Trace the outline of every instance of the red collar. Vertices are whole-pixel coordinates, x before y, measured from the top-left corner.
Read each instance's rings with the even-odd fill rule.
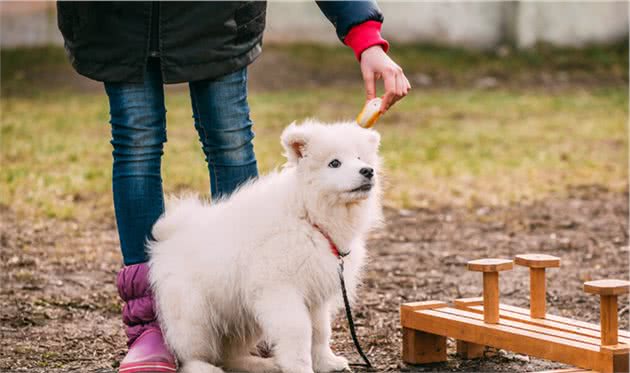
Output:
[[[341,258],[348,254],[346,254],[342,256],[336,245],[329,235],[322,230],[317,224],[312,224],[312,226],[316,229],[326,238],[329,243],[332,254],[337,258]]]

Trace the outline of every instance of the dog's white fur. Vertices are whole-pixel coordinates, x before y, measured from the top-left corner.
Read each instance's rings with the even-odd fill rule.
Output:
[[[363,129],[354,123],[321,124],[312,120],[299,125],[292,124],[284,130],[281,138],[288,161],[281,171],[268,174],[242,187],[229,198],[209,205],[196,198],[180,199],[171,204],[153,228],[154,241],[149,243],[150,257],[150,276],[158,307],[158,314],[168,345],[180,360],[182,372],[222,372],[221,367],[230,370],[253,372],[328,372],[348,369],[347,359],[333,354],[329,346],[331,331],[331,314],[342,306],[337,261],[326,238],[312,224],[317,225],[330,236],[342,253],[349,253],[344,260],[346,283],[351,296],[356,288],[365,257],[365,234],[381,220],[378,149],[380,138],[376,131]],[[262,339],[273,345],[273,357],[265,358],[250,354]],[[373,167],[372,190],[349,192],[370,181],[358,171],[367,167]],[[340,160],[341,166],[335,169],[328,164],[334,159]]]

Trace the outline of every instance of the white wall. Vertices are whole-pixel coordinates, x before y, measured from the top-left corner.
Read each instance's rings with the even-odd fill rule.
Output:
[[[392,42],[420,42],[480,49],[492,48],[502,43],[513,42],[520,47],[527,48],[541,41],[561,46],[580,46],[593,43],[612,43],[626,38],[628,34],[628,1],[563,1],[551,2],[517,1],[478,2],[466,1],[430,1],[406,2],[382,0],[379,3],[385,15],[383,30],[385,37]],[[5,47],[24,45],[60,44],[62,40],[56,26],[55,5],[51,2],[0,2],[0,46]],[[332,26],[319,11],[314,1],[291,2],[270,1],[268,8],[267,29],[265,36],[266,42],[281,42],[309,41],[334,44],[338,42]]]
[[[518,6],[518,16],[516,24],[517,46],[522,47],[528,47],[533,45],[537,42],[546,42],[557,45],[572,46],[580,46],[593,43],[604,43],[622,39],[628,35],[628,2],[521,2]]]
[[[419,42],[454,45],[465,45],[472,48],[494,46],[501,39],[501,4],[493,3],[431,2],[406,2],[380,1],[379,5],[385,16],[383,35],[389,40],[395,42]],[[333,44],[339,42],[332,26],[319,10],[314,1],[304,2],[270,2],[268,7],[267,30],[264,40],[274,42],[313,41]]]
[[[0,1],[0,47],[31,46],[53,44],[62,44],[63,42],[60,32],[57,29],[56,23],[55,2],[32,2],[28,1],[12,2]]]

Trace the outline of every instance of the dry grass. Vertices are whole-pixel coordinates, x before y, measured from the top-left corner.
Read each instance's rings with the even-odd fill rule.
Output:
[[[392,52],[411,78],[424,74],[438,82],[427,88],[419,86],[376,125],[383,136],[382,150],[389,180],[387,204],[402,207],[448,203],[460,205],[483,204],[504,204],[519,200],[539,198],[566,190],[568,185],[600,184],[616,190],[623,189],[628,179],[628,133],[627,44],[611,48],[592,48],[581,51],[543,48],[528,52],[513,52],[503,55],[426,47],[399,47]],[[2,50],[2,88],[0,132],[0,203],[22,215],[76,218],[111,216],[111,153],[107,100],[99,85],[75,78],[60,49],[47,48],[32,50]],[[262,172],[282,164],[278,135],[289,122],[309,117],[332,120],[353,118],[362,106],[363,92],[351,54],[339,48],[297,46],[283,48],[268,46],[266,55],[252,68],[250,102],[257,135],[255,145]],[[208,176],[192,122],[188,93],[178,87],[167,91],[168,139],[163,167],[166,192],[190,189],[208,192]],[[500,82],[492,89],[481,89],[476,82],[491,75]],[[335,67],[324,74],[319,66]],[[287,80],[286,87],[279,87],[277,81]],[[527,85],[523,80],[541,84]]]
[[[405,207],[441,203],[470,204],[479,203],[502,204],[525,198],[535,198],[563,190],[569,185],[598,183],[618,190],[626,185],[628,176],[627,91],[624,87],[548,93],[540,90],[522,92],[510,90],[485,91],[472,89],[416,91],[397,106],[376,125],[383,136],[382,151],[388,171],[389,186],[387,196],[388,204]],[[110,214],[111,151],[106,98],[103,94],[76,94],[65,92],[31,97],[7,97],[2,100],[0,192],[0,203],[21,213],[66,218]],[[261,170],[266,171],[282,164],[279,134],[283,127],[293,120],[312,116],[327,120],[352,118],[361,106],[361,97],[348,89],[323,89],[315,91],[260,92],[251,95],[251,106],[257,132],[255,143]],[[207,172],[192,123],[189,100],[187,92],[173,91],[168,94],[168,139],[163,167],[166,191],[192,189],[205,193],[208,189]]]

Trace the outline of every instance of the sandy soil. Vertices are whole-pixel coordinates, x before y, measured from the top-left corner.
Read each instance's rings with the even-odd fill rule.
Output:
[[[378,371],[532,371],[558,367],[562,365],[500,350],[488,350],[484,359],[465,361],[454,356],[453,343],[449,343],[449,361],[444,364],[416,367],[405,366],[400,360],[401,338],[398,311],[401,302],[430,299],[449,300],[481,294],[480,274],[466,272],[465,263],[469,260],[489,256],[510,258],[519,253],[540,252],[561,256],[562,268],[549,271],[548,302],[551,313],[597,322],[599,309],[596,297],[584,294],[581,289],[583,281],[602,277],[628,279],[628,193],[614,193],[599,187],[592,186],[572,189],[568,197],[549,198],[532,204],[520,204],[499,208],[480,206],[468,209],[448,206],[432,209],[386,210],[386,225],[372,236],[370,243],[371,259],[360,296],[354,310],[361,341]],[[19,218],[7,208],[1,211],[0,244],[0,370],[40,372],[83,371],[113,372],[126,350],[114,280],[121,263],[113,220],[80,222],[47,220],[31,221]],[[502,301],[527,308],[528,275],[525,269],[518,268],[501,276]],[[357,363],[360,358],[354,353],[344,317],[340,314],[334,325],[334,349]],[[628,329],[628,297],[620,300],[621,326]]]

